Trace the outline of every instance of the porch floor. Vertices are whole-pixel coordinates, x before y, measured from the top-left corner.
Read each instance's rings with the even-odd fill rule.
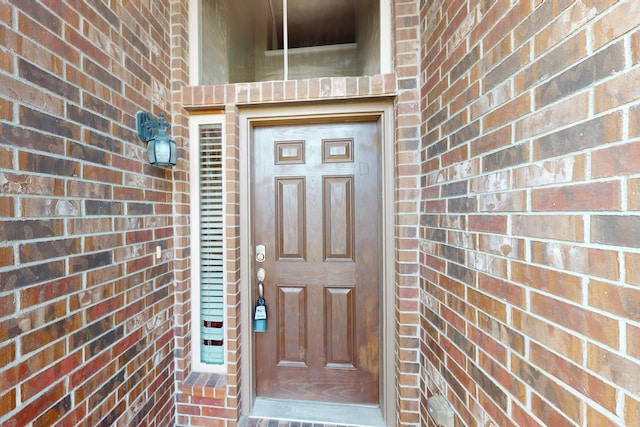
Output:
[[[241,424],[242,427],[381,427],[385,426],[384,420],[378,406],[368,405],[352,405],[338,404],[258,398],[255,402],[252,415]]]
[[[240,427],[352,427],[347,425],[325,424],[312,423],[308,423],[293,421],[273,420],[263,419],[259,419],[251,418],[242,423]]]

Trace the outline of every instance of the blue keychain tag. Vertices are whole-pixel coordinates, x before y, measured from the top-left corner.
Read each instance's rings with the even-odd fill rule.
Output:
[[[254,328],[255,332],[266,332],[267,313],[265,300],[263,298],[259,298],[255,308],[254,315]]]

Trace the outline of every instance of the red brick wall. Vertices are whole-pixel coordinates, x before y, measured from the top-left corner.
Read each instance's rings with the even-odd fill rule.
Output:
[[[180,28],[172,26],[170,3],[178,14],[183,14],[178,1],[131,2],[32,0],[10,0],[0,4],[0,230],[0,424],[9,426],[78,425],[172,425],[174,420],[174,215],[174,174],[179,177],[181,169],[151,167],[146,160],[146,146],[135,133],[135,115],[138,110],[172,113],[171,81],[184,85],[180,64],[171,64],[172,44],[181,42]],[[162,259],[154,259],[156,245],[162,247]]]
[[[394,154],[396,167],[396,206],[402,213],[397,216],[395,227],[395,245],[398,260],[394,284],[396,291],[394,302],[397,316],[394,323],[396,334],[392,342],[395,350],[395,375],[397,391],[396,414],[398,426],[419,425],[420,421],[420,372],[418,299],[419,295],[417,237],[419,200],[420,144],[420,54],[419,0],[393,0],[393,20],[395,73],[358,77],[317,78],[294,81],[261,82],[184,88],[182,95],[183,106],[198,113],[209,110],[215,112],[224,105],[227,121],[226,138],[228,158],[227,186],[229,205],[227,211],[227,252],[228,318],[229,328],[228,375],[208,375],[192,372],[190,364],[191,347],[188,279],[179,289],[177,310],[183,310],[184,314],[177,316],[179,347],[176,372],[178,393],[177,397],[178,425],[236,426],[240,412],[242,375],[240,368],[242,349],[240,345],[241,332],[247,333],[240,320],[240,300],[239,217],[238,191],[239,181],[239,153],[240,148],[238,106],[254,104],[278,104],[290,102],[361,100],[396,97]]]
[[[395,108],[396,119],[395,138],[395,231],[396,265],[395,278],[396,301],[395,338],[397,403],[396,408],[397,426],[420,425],[420,384],[419,275],[418,251],[419,241],[417,231],[419,224],[420,195],[419,191],[420,177],[420,127],[421,119],[420,96],[420,2],[416,0],[396,0],[393,5],[394,33],[394,68],[397,76],[398,86]]]
[[[431,393],[444,393],[455,406],[457,425],[474,426],[571,426],[640,425],[640,401],[638,395],[640,327],[639,220],[640,132],[640,8],[636,1],[489,1],[463,0],[421,2],[422,38],[422,199],[421,236],[422,416],[426,419],[426,399]]]

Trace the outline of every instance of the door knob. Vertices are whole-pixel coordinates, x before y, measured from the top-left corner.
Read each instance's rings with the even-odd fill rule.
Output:
[[[264,284],[263,284],[266,274],[264,269],[262,268],[261,268],[257,270],[256,276],[258,281],[258,285],[257,286],[259,299],[264,299]]]

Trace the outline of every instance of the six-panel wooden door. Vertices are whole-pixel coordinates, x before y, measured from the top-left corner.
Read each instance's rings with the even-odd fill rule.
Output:
[[[379,404],[380,250],[381,199],[380,168],[380,132],[377,122],[295,125],[255,127],[252,136],[252,244],[266,246],[266,261],[251,260],[254,272],[259,268],[265,268],[264,290],[268,313],[266,333],[255,333],[256,395],[264,397],[347,403]]]

